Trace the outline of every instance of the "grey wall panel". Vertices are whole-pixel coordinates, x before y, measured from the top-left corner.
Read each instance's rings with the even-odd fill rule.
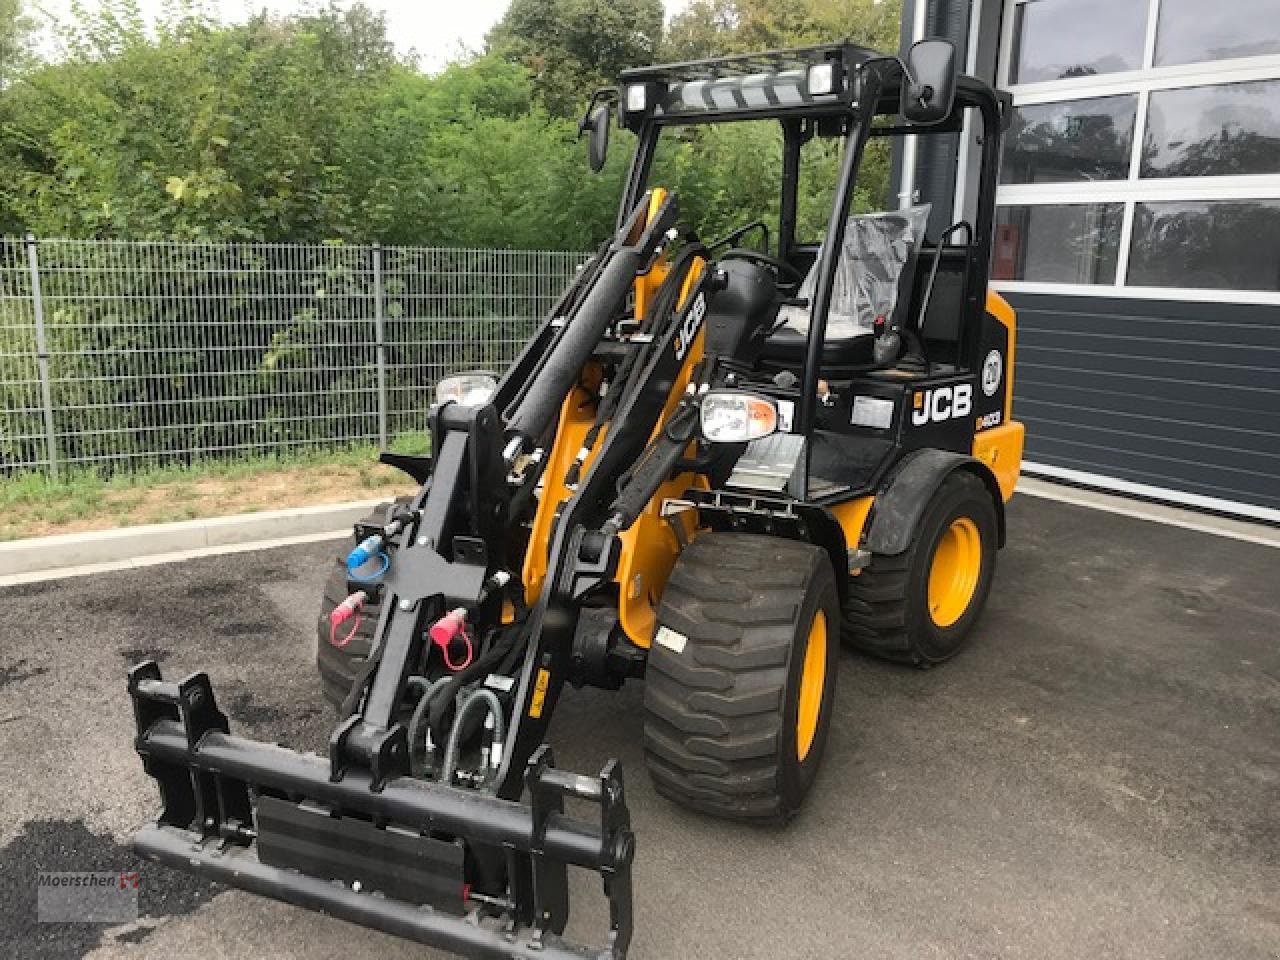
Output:
[[[1051,388],[1055,398],[1060,398],[1077,389],[1098,389],[1129,397],[1155,411],[1154,416],[1162,416],[1160,405],[1146,402],[1159,401],[1168,405],[1190,405],[1193,409],[1184,415],[1190,419],[1213,424],[1239,422],[1244,415],[1254,413],[1265,416],[1275,412],[1275,403],[1266,390],[1253,390],[1157,377],[1144,370],[1131,372],[1108,370],[1100,357],[1073,357],[1070,364],[1045,362],[1037,353],[1033,344],[1027,344],[1025,368],[1021,349],[1019,353],[1019,369],[1029,390],[1039,383]],[[1226,413],[1209,414],[1209,408],[1218,408],[1238,415],[1229,419]],[[1128,407],[1114,406],[1116,412]]]
[[[1094,443],[1077,443],[1043,435],[1025,456],[1030,461],[1143,484],[1169,491],[1171,500],[1176,501],[1178,493],[1191,493],[1223,501],[1225,510],[1231,513],[1230,504],[1251,505],[1280,511],[1280,497],[1275,496],[1276,478],[1249,473],[1244,474],[1218,469],[1209,464],[1133,453],[1124,448],[1101,447]]]
[[[1181,491],[1275,509],[1280,508],[1280,307],[1268,306],[1007,294],[1019,315],[1015,415],[1027,424],[1027,460]]]
[[[1201,445],[1256,452],[1259,445],[1268,444],[1280,428],[1280,416],[1274,415],[1256,420],[1245,411],[1215,411],[1222,423],[1204,424],[1205,412],[1191,404],[1172,405],[1124,394],[1103,394],[1073,390],[1071,396],[1063,396],[1064,390],[1039,387],[1025,387],[1018,385],[1018,414],[1046,421],[1089,425],[1108,430],[1117,430],[1117,411],[1124,411],[1125,420],[1134,421],[1124,428],[1145,436],[1162,437]],[[1249,426],[1235,425],[1238,421],[1248,422]]]

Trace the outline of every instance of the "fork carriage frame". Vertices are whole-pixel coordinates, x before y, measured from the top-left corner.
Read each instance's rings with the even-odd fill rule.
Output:
[[[137,747],[147,771],[160,785],[163,807],[157,823],[136,834],[133,848],[148,858],[215,880],[421,942],[477,957],[622,958],[631,937],[631,869],[634,847],[619,765],[611,761],[595,779],[557,772],[545,744],[531,757],[523,775],[532,801],[527,805],[402,776],[378,786],[365,771],[350,771],[336,779],[324,759],[229,735],[227,717],[218,709],[207,674],[193,674],[178,684],[163,682],[154,660],[133,667],[128,680],[138,729]],[[367,844],[376,832],[390,837],[377,851],[388,865],[368,876],[370,889],[433,886],[438,905],[431,907],[362,892],[360,881],[297,872],[298,856],[283,856],[269,844],[310,846],[301,859],[320,870],[337,866],[331,849],[278,826],[274,835],[261,828],[264,805],[272,808],[273,818],[301,822],[347,857],[344,840]],[[462,883],[462,847],[458,835],[502,853],[513,882],[508,914],[495,928],[478,923]],[[610,910],[609,944],[596,953],[560,940],[568,909],[567,870],[569,864],[601,873]],[[415,867],[415,859],[450,859],[460,881],[454,890],[441,889],[441,875]],[[590,801],[600,806],[600,824],[589,824],[564,816],[564,797]]]

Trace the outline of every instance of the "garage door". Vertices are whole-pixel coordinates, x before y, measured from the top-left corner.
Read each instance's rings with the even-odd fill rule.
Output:
[[[1280,521],[1280,308],[1263,305],[1192,303],[1006,293],[1020,313],[1015,414],[1027,424],[1026,458],[1031,472],[1149,494],[1210,508]]]

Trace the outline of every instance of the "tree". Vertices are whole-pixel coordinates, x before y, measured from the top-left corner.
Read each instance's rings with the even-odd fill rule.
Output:
[[[860,0],[769,0],[698,0],[673,25],[665,48],[654,53],[662,29],[660,0],[516,0],[489,40],[494,52],[428,76],[395,55],[381,15],[358,3],[283,17],[261,15],[231,27],[208,19],[197,0],[168,0],[169,14],[157,25],[147,25],[135,0],[103,0],[92,15],[82,12],[61,38],[65,54],[57,63],[34,64],[0,93],[0,233],[33,230],[43,236],[382,243],[413,245],[591,248],[610,232],[631,136],[618,130],[604,173],[589,176],[574,123],[588,93],[626,67],[662,56],[677,59],[840,36],[865,18],[864,34],[896,31],[896,6]],[[654,181],[679,189],[684,216],[709,237],[768,212],[777,199],[779,170],[777,126],[752,124],[668,135]],[[818,223],[826,214],[836,155],[829,142],[811,144],[801,187],[801,219]],[[888,177],[879,142],[871,147],[859,203],[866,207]]]
[[[34,26],[32,19],[27,15],[23,0],[0,0],[0,89],[2,89],[17,76],[30,61],[30,55],[27,44]]]
[[[847,38],[858,44],[885,51],[897,50],[902,0],[695,0],[669,25],[662,58],[674,60],[705,58],[720,55],[828,42]]]
[[[527,67],[534,76],[535,89],[541,101],[554,115],[569,116],[581,111],[594,88],[614,83],[619,72],[625,68],[654,62],[664,30],[662,0],[513,0],[504,17],[487,36],[488,50]]]
[[[696,0],[669,24],[661,59],[677,61],[821,43],[847,38],[861,45],[888,51],[897,50],[900,9],[898,0]],[[683,213],[709,239],[762,215],[775,229],[781,171],[781,135],[775,124],[751,123],[689,130],[661,152],[655,165],[655,180],[678,189]],[[803,147],[799,188],[797,236],[809,241],[819,238],[830,214],[839,156],[839,141],[815,139]],[[855,211],[882,210],[888,202],[889,144],[882,139],[868,144],[855,193]]]
[[[350,237],[369,229],[356,216],[383,171],[368,141],[376,118],[370,109],[397,73],[412,73],[394,59],[381,17],[358,4],[346,12],[333,7],[293,18],[256,17],[243,26],[223,27],[181,8],[177,18],[146,30],[133,0],[110,0],[96,16],[83,17],[65,36],[66,60],[33,71],[0,100],[0,180],[9,190],[10,219],[46,235],[316,240]]]
[[[0,95],[0,232],[31,230],[43,236],[320,242],[339,240],[414,245],[583,248],[594,245],[612,223],[626,150],[618,149],[603,177],[588,176],[574,122],[548,114],[540,103],[528,69],[493,55],[428,76],[395,57],[380,16],[359,5],[285,18],[258,16],[245,25],[222,26],[190,12],[146,30],[131,0],[113,0],[64,37],[65,60],[36,69]]]
[[[736,32],[741,23],[739,0],[696,0],[669,23],[664,40],[661,57],[663,61],[676,62],[704,59],[739,51]]]

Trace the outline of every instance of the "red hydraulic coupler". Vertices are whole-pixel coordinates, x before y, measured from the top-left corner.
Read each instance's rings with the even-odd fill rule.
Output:
[[[473,648],[471,639],[466,629],[466,621],[467,611],[463,608],[457,608],[444,615],[429,628],[429,634],[433,644],[440,648],[445,665],[451,672],[457,672],[469,666],[473,657]],[[460,638],[465,643],[466,651],[464,660],[456,663],[451,659],[450,648],[453,641]]]
[[[368,599],[367,594],[363,591],[357,591],[349,596],[331,611],[329,618],[331,626],[330,639],[331,645],[340,649],[346,647],[354,636],[359,627],[361,618],[361,612]],[[355,616],[355,621],[347,634],[341,638],[336,635],[337,627]]]

